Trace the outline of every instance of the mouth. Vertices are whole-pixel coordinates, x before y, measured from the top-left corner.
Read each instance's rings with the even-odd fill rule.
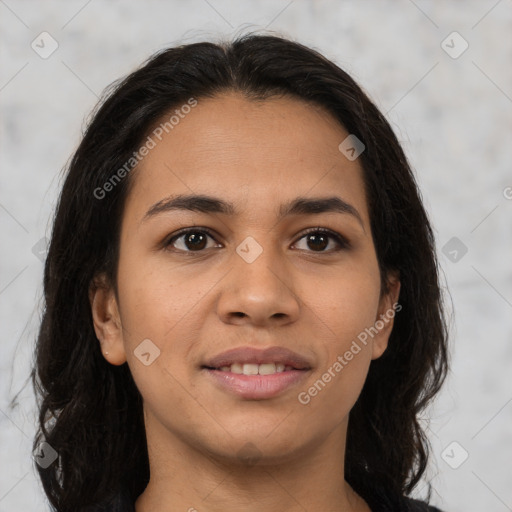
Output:
[[[228,372],[236,374],[251,375],[271,375],[284,372],[284,371],[297,370],[298,368],[278,362],[256,363],[243,363],[238,362],[226,365],[219,367],[202,367],[211,370],[217,370],[223,372]]]
[[[306,357],[299,354],[284,347],[280,347],[276,346],[265,349],[259,349],[250,346],[231,349],[215,356],[204,363],[203,367],[210,369],[225,371],[231,370],[234,373],[250,375],[254,375],[256,368],[261,376],[267,372],[273,373],[286,371],[288,367],[295,370],[303,370],[311,368],[311,364]]]
[[[242,347],[227,351],[207,361],[201,369],[215,385],[223,391],[247,400],[262,400],[272,398],[283,393],[303,380],[312,368],[308,360],[298,354],[283,347],[274,347],[264,350],[247,347]]]

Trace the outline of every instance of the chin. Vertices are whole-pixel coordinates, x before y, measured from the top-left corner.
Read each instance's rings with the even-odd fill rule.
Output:
[[[229,430],[231,436],[224,431],[222,439],[213,440],[211,436],[203,440],[201,454],[207,454],[212,459],[231,465],[256,466],[266,466],[280,464],[295,460],[304,454],[308,446],[315,444],[314,439],[305,439],[303,430],[299,437],[295,431],[275,430],[278,423],[274,423],[273,429],[263,430],[259,425],[253,425],[251,429],[246,427],[238,429]],[[199,445],[194,443],[196,447]]]

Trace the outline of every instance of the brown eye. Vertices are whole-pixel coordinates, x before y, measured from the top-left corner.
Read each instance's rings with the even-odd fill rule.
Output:
[[[340,234],[325,229],[313,228],[299,239],[299,241],[305,240],[305,247],[299,247],[299,249],[309,251],[307,252],[329,253],[341,250],[350,246],[349,242]],[[200,252],[206,249],[214,247],[219,247],[219,245],[208,246],[208,239],[215,241],[212,233],[205,228],[190,228],[181,231],[173,236],[165,243],[165,248],[170,247],[174,250],[191,253],[194,252]]]
[[[329,237],[323,234],[318,233],[316,234],[308,234],[306,237],[306,242],[311,249],[323,251],[328,245],[329,241]]]
[[[315,228],[303,235],[300,240],[305,240],[306,248],[305,250],[309,250],[313,252],[331,252],[343,249],[348,247],[348,241],[340,235],[329,230]],[[332,248],[329,250],[324,250],[328,247],[331,240],[334,240],[337,247]]]
[[[200,250],[205,248],[207,243],[206,236],[200,232],[196,233],[192,232],[193,233],[188,233],[184,235],[184,243],[187,248],[194,250]]]
[[[186,252],[198,252],[207,248],[208,238],[213,239],[209,232],[204,229],[188,229],[174,236],[165,243],[166,247],[171,246],[178,250]]]

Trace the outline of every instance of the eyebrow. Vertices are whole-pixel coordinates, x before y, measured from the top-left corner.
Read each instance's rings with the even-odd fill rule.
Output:
[[[219,198],[205,195],[192,195],[178,195],[165,198],[151,206],[142,219],[141,223],[161,213],[170,211],[181,210],[198,212],[203,213],[215,213],[229,215],[234,215],[237,213],[234,205]],[[325,198],[321,197],[314,198],[298,197],[291,201],[280,206],[278,217],[278,221],[288,216],[301,215],[306,215],[326,213],[335,213],[348,214],[356,218],[364,229],[364,225],[361,217],[356,208],[339,197],[335,196]]]

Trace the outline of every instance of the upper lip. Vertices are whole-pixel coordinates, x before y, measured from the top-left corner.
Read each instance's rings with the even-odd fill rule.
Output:
[[[216,368],[220,368],[224,366],[229,366],[234,363],[247,364],[279,363],[301,370],[311,369],[309,361],[304,357],[284,347],[275,346],[265,349],[260,349],[252,347],[240,347],[228,350],[213,357],[204,363],[203,367]]]

